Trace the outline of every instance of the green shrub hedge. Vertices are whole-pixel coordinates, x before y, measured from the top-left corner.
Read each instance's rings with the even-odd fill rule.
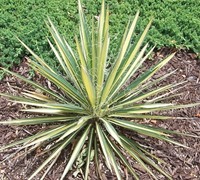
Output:
[[[77,4],[76,0],[0,0],[1,4],[0,11],[0,66],[9,67],[13,65],[13,63],[19,63],[20,59],[27,54],[25,50],[17,40],[15,36],[17,36],[21,39],[36,52],[45,58],[46,58],[49,63],[56,67],[50,52],[46,38],[49,36],[48,31],[45,25],[45,19],[49,16],[70,43],[72,42],[74,37],[74,32],[78,32]],[[198,53],[200,52],[200,10],[200,1],[194,0],[167,0],[163,1],[157,0],[108,0],[106,1],[110,8],[111,40],[111,51],[110,58],[115,52],[116,45],[128,21],[136,12],[139,8],[140,14],[139,28],[137,32],[141,32],[151,16],[154,16],[154,22],[147,38],[147,40],[152,44],[157,44],[157,47],[168,46],[173,47],[186,48]],[[102,0],[83,0],[85,7],[87,18],[92,18],[91,14],[98,16],[98,10]]]

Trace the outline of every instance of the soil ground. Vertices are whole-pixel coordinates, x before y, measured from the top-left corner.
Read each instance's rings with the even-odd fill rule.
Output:
[[[191,137],[175,136],[174,140],[178,141],[189,147],[188,149],[175,146],[171,144],[150,138],[140,137],[138,140],[142,143],[151,147],[149,151],[162,159],[167,163],[161,166],[171,174],[174,180],[200,180],[200,139]],[[200,60],[197,60],[196,54],[179,50],[175,57],[153,77],[154,79],[158,78],[176,69],[175,73],[158,85],[159,86],[166,84],[183,81],[188,81],[178,93],[182,93],[178,97],[165,100],[166,101],[181,104],[186,104],[200,102]],[[198,107],[168,111],[165,114],[181,117],[191,117],[191,120],[172,120],[166,121],[144,120],[140,123],[150,123],[150,124],[168,129],[189,133],[200,137],[200,108]],[[0,164],[0,180],[24,180],[33,172],[44,157],[37,158],[37,152],[35,152],[22,159],[16,156]],[[41,129],[46,127],[40,126],[28,126],[24,127],[6,126],[0,126],[0,145],[6,144],[20,138],[33,134]],[[23,117],[32,116],[20,111],[21,105],[8,101],[4,98],[0,98],[0,120],[4,120],[15,119]],[[12,76],[8,75],[0,81],[0,92],[4,92],[18,95],[25,89],[30,89],[31,87]],[[67,148],[63,153],[60,159],[46,177],[47,180],[55,180],[59,179],[69,156]],[[154,54],[152,60],[147,61],[138,73],[140,73],[173,51],[172,49],[164,48]],[[29,69],[24,60],[20,65],[13,68],[12,70],[29,78]],[[141,180],[149,180],[150,178],[147,173],[140,168],[136,163],[132,162],[133,167],[136,168]],[[105,167],[102,162],[100,165],[103,176],[105,180],[116,179]],[[53,85],[41,77],[40,75],[36,74],[33,79],[42,83],[52,89],[54,89]],[[92,180],[99,179],[95,173],[95,168],[94,163],[91,163],[90,168],[90,179]],[[0,161],[7,157],[17,149],[12,148],[10,150],[0,154]],[[133,179],[128,173],[127,168],[122,169],[123,178],[127,180]],[[83,179],[80,172],[75,178],[72,171],[66,179],[72,180],[75,179]],[[158,179],[165,179],[163,176],[155,172]],[[125,133],[129,136],[135,136],[135,134],[127,131]]]

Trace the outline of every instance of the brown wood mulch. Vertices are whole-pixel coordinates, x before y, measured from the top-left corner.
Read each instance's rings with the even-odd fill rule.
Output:
[[[142,143],[150,147],[149,151],[162,159],[167,163],[161,166],[171,174],[174,180],[200,180],[200,138],[176,136],[175,135],[174,140],[178,141],[189,147],[188,149],[180,147],[154,139],[138,136],[138,140]],[[170,102],[184,104],[200,102],[200,62],[194,53],[186,52],[181,50],[177,52],[175,57],[152,78],[156,79],[176,69],[176,72],[156,86],[183,81],[187,81],[183,88],[179,90],[180,96],[166,100],[166,102]],[[17,149],[13,148],[10,150],[0,154],[0,178],[2,180],[25,180],[36,168],[45,157],[37,157],[38,152],[34,152],[24,158],[17,158],[17,155],[10,159],[4,162],[1,162],[4,159]],[[200,137],[200,107],[194,107],[192,108],[175,110],[165,112],[169,115],[183,117],[193,117],[189,120],[183,120],[157,121],[153,120],[149,121],[145,120],[141,123],[149,123],[153,125],[165,128],[189,133]],[[28,126],[24,127],[4,126],[0,126],[0,146],[8,143],[12,141],[35,133],[46,126]],[[0,97],[0,120],[4,120],[15,119],[30,116],[30,115],[20,112],[21,105],[8,101],[4,98]],[[18,95],[25,89],[30,89],[31,87],[12,76],[8,75],[0,81],[0,92],[4,92]],[[68,150],[65,150],[53,169],[49,172],[45,179],[50,180],[55,180],[59,179],[69,156]],[[148,68],[170,53],[171,49],[164,48],[154,54],[153,60],[149,60],[144,64],[144,68]],[[20,65],[13,68],[12,70],[27,77],[30,76],[28,67],[24,60]],[[149,180],[150,178],[148,174],[137,164],[134,162],[130,162],[137,171],[141,180]],[[104,180],[116,179],[105,167],[104,162],[100,165]],[[42,83],[52,89],[56,88],[51,83],[41,77],[37,73],[33,79]],[[90,163],[90,179],[99,179],[95,173],[95,168],[94,163]],[[122,168],[123,179],[129,180],[133,179],[128,173],[127,168]],[[75,179],[83,179],[80,172],[75,178],[73,172],[68,175],[66,179],[72,180]],[[163,176],[155,172],[158,179],[165,179]],[[128,136],[135,136],[135,134],[127,131],[126,132]],[[142,67],[139,73],[144,70]]]

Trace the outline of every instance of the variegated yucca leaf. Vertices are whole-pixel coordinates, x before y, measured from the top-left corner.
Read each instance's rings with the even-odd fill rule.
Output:
[[[50,46],[61,68],[60,72],[51,67],[20,40],[22,44],[32,55],[34,59],[28,59],[28,63],[35,71],[39,73],[50,82],[56,86],[58,90],[52,90],[27,78],[5,69],[4,71],[24,81],[35,89],[39,89],[40,93],[30,90],[25,90],[18,96],[0,93],[0,96],[7,98],[14,102],[24,104],[22,111],[38,114],[40,116],[13,120],[1,120],[0,124],[5,125],[13,125],[20,126],[42,124],[46,124],[46,128],[35,134],[15,142],[0,147],[0,151],[6,151],[8,148],[17,147],[18,151],[10,156],[12,157],[21,150],[21,157],[40,147],[44,150],[36,156],[49,155],[31,175],[28,179],[34,179],[43,169],[45,173],[40,179],[44,179],[66,147],[71,144],[71,154],[61,177],[61,179],[65,179],[67,174],[72,168],[74,163],[84,148],[86,151],[86,158],[83,159],[85,172],[82,174],[84,179],[87,180],[90,168],[90,162],[94,160],[99,178],[103,179],[99,165],[102,155],[108,169],[119,179],[124,179],[121,172],[121,167],[126,167],[133,178],[140,179],[135,169],[131,165],[127,158],[128,156],[150,174],[152,178],[157,179],[152,169],[156,170],[168,179],[172,179],[168,173],[164,171],[156,162],[163,163],[163,161],[149,152],[147,147],[136,141],[135,138],[129,138],[120,130],[124,129],[149,137],[150,137],[171,143],[178,146],[187,147],[171,138],[172,134],[193,136],[186,133],[168,130],[138,123],[143,119],[164,120],[182,119],[179,117],[173,117],[154,114],[157,111],[162,111],[195,106],[200,104],[200,103],[182,105],[178,105],[171,103],[164,103],[162,100],[166,98],[176,96],[176,90],[183,87],[183,82],[166,85],[158,88],[156,84],[165,79],[174,72],[169,73],[158,79],[152,81],[151,77],[173,58],[175,53],[171,54],[130,82],[130,78],[135,74],[154,49],[154,47],[147,51],[149,45],[143,43],[153,20],[151,20],[135,42],[133,36],[139,16],[139,12],[137,12],[132,22],[129,22],[119,45],[118,53],[112,61],[108,61],[109,57],[109,47],[112,42],[109,35],[109,10],[105,8],[105,2],[102,0],[101,12],[96,23],[94,18],[90,27],[88,25],[82,7],[80,0],[78,4],[80,23],[79,30],[80,34],[75,39],[76,48],[72,49],[66,40],[59,32],[50,19],[46,23],[52,37],[53,41],[48,40]],[[94,159],[90,157],[94,151]]]

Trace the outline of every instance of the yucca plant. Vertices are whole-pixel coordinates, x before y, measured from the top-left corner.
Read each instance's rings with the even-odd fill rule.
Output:
[[[142,124],[138,120],[149,119],[166,120],[175,118],[173,117],[155,115],[154,112],[194,106],[200,104],[178,105],[170,103],[162,103],[162,100],[169,94],[168,90],[172,88],[177,89],[181,83],[171,84],[161,87],[154,86],[174,72],[153,81],[149,79],[175,55],[170,55],[148,70],[130,82],[130,79],[141,66],[151,53],[154,48],[147,52],[148,44],[143,45],[144,39],[150,27],[152,21],[150,21],[142,33],[134,43],[132,38],[139,15],[138,11],[132,22],[128,23],[118,49],[118,53],[110,65],[108,61],[109,47],[110,42],[109,33],[109,10],[105,8],[105,4],[103,0],[100,16],[96,23],[94,19],[91,26],[88,26],[79,0],[78,3],[80,22],[80,36],[75,38],[76,48],[76,54],[69,45],[63,36],[62,37],[49,18],[47,24],[55,45],[49,40],[49,44],[57,59],[61,67],[61,72],[57,72],[48,65],[43,59],[38,56],[20,40],[20,41],[33,56],[35,60],[28,59],[30,66],[56,86],[58,90],[56,92],[15,73],[4,69],[4,71],[19,78],[37,89],[41,90],[41,93],[28,90],[23,92],[21,97],[1,93],[0,95],[6,97],[15,102],[27,105],[22,111],[39,114],[41,115],[34,118],[29,118],[6,121],[1,121],[0,124],[22,126],[27,125],[46,124],[49,128],[18,141],[1,147],[0,150],[4,151],[9,148],[16,146],[21,150],[26,149],[25,154],[30,153],[40,146],[43,150],[42,155],[49,154],[48,158],[39,166],[37,170],[30,175],[29,179],[33,179],[42,169],[46,167],[42,180],[53,166],[63,150],[68,146],[73,145],[72,151],[61,178],[64,179],[83,150],[83,148],[87,156],[84,160],[84,169],[85,167],[84,179],[88,179],[89,165],[92,160],[91,154],[94,154],[94,159],[99,177],[102,177],[98,165],[102,154],[107,168],[121,180],[120,165],[126,167],[135,179],[139,179],[137,173],[129,163],[126,157],[130,157],[142,167],[155,179],[157,179],[152,171],[152,167],[171,180],[170,175],[161,168],[157,163],[162,161],[149,152],[147,147],[122,133],[121,129],[126,129],[142,135],[151,137],[180,146],[185,147],[184,145],[175,141],[170,138],[172,134],[177,134],[182,135],[183,133],[177,132]],[[98,24],[96,29],[94,24]]]

